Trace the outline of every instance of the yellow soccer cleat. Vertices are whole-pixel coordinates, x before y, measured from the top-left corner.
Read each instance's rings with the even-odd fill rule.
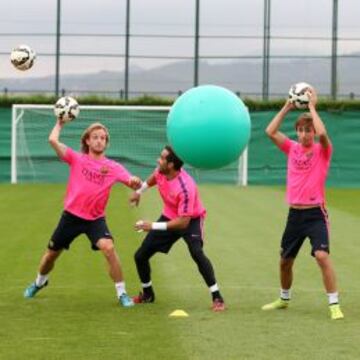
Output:
[[[343,319],[344,317],[344,315],[341,310],[339,304],[331,304],[330,306],[329,304],[330,316],[332,320],[336,320]]]
[[[286,300],[279,298],[278,299],[271,303],[267,304],[263,306],[262,305],[262,310],[266,311],[271,310],[281,309],[285,309],[288,307],[289,303],[290,300]]]

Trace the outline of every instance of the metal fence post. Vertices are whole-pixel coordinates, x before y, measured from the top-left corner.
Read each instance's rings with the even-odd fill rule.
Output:
[[[129,90],[129,58],[130,28],[130,0],[126,0],[126,19],[125,40],[125,60],[124,79],[125,99],[126,100],[128,100]]]
[[[333,100],[337,99],[337,46],[338,37],[337,39],[338,29],[338,0],[333,0],[333,6],[332,29],[332,43],[331,66],[331,96]]]
[[[194,43],[195,41],[194,48],[194,87],[198,86],[199,82],[199,40],[200,14],[200,0],[195,0],[195,26]]]
[[[55,70],[55,94],[57,98],[59,95],[59,86],[60,66],[60,41],[61,33],[60,35],[61,27],[61,0],[57,0],[57,13],[56,20],[57,18],[56,25],[56,49]]]
[[[264,0],[264,27],[263,32],[264,30],[263,45],[263,73],[262,94],[263,100],[268,100],[269,96],[269,80],[270,46],[270,29],[271,7],[271,0]]]

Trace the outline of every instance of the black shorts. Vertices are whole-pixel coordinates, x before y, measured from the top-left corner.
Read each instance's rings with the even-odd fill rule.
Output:
[[[316,208],[304,209],[298,209],[290,208],[286,226],[281,243],[281,257],[286,258],[295,258],[297,255],[305,239],[309,237],[312,248],[311,255],[314,256],[315,251],[321,250],[329,253],[329,233],[328,229],[329,225],[327,211],[321,207],[314,207]]]
[[[187,244],[191,244],[195,242],[201,242],[201,247],[203,243],[203,219],[199,217],[190,220],[189,226],[184,230],[179,231],[161,230],[153,230],[149,231],[142,244],[141,248],[145,251],[153,254],[157,252],[168,253],[175,242],[181,237],[185,240]],[[157,221],[162,222],[169,221],[170,219],[162,215]]]
[[[61,217],[58,225],[54,232],[48,245],[49,249],[57,251],[63,249],[69,249],[70,245],[75,238],[81,234],[86,234],[91,243],[92,249],[95,250],[99,250],[96,244],[99,239],[104,238],[113,239],[111,234],[108,228],[104,217],[93,220],[86,220],[76,216],[66,211],[64,211]]]

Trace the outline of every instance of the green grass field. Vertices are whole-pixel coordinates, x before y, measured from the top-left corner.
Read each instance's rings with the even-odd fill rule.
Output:
[[[35,298],[26,301],[23,297],[23,290],[35,277],[39,260],[60,215],[65,185],[39,185],[0,185],[1,199],[0,206],[2,244],[0,254],[1,277],[0,300],[0,359],[52,359],[318,359],[359,359],[360,299],[359,270],[360,190],[343,190],[329,189],[328,194],[328,208],[330,213],[332,257],[336,268],[345,320],[332,322],[328,317],[327,299],[324,293],[319,270],[311,257],[309,243],[305,244],[296,263],[293,297],[290,309],[263,313],[260,307],[278,296],[278,264],[279,242],[287,212],[282,188],[260,187],[201,186],[200,190],[208,212],[205,249],[214,264],[218,281],[227,302],[228,310],[223,313],[210,312],[210,296],[183,242],[179,241],[168,256],[159,254],[152,259],[154,287],[157,292],[157,303],[125,309],[117,305],[114,288],[106,272],[105,262],[101,254],[92,252],[86,237],[79,237],[70,250],[61,256],[50,278],[50,285]],[[144,236],[131,230],[133,223],[140,218],[156,219],[160,212],[160,203],[156,190],[145,193],[140,209],[130,209],[127,204],[127,191],[120,187],[113,192],[108,211],[108,223],[116,239],[116,246],[123,264],[129,293],[134,295],[140,289],[132,255]],[[168,313],[180,308],[189,313],[189,318],[170,318]]]

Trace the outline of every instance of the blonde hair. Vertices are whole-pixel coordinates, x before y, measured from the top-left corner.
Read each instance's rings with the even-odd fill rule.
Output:
[[[81,151],[86,154],[90,153],[89,152],[89,147],[86,142],[89,138],[91,134],[94,130],[96,130],[103,129],[106,134],[106,142],[107,146],[110,140],[110,137],[108,129],[102,124],[98,122],[90,125],[83,133],[81,137]]]
[[[304,113],[300,115],[295,123],[295,130],[296,130],[301,126],[312,126],[314,129],[313,121],[312,117],[310,113]]]

